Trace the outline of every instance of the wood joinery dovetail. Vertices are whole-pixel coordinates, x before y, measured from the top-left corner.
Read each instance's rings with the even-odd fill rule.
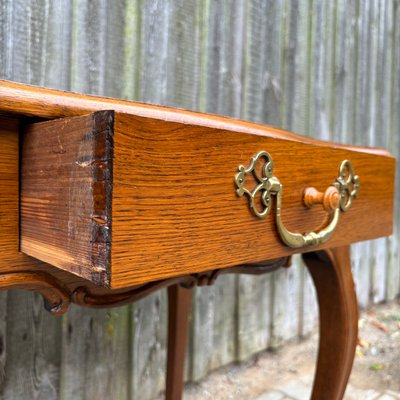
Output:
[[[20,248],[24,253],[89,280],[101,286],[109,286],[110,276],[111,244],[111,223],[113,144],[113,135],[114,113],[110,111],[101,111],[85,116],[60,119],[28,125],[24,128],[21,147],[21,192],[20,196],[21,232]]]

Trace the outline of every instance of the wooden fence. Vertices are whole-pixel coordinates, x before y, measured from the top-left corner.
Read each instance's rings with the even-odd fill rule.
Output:
[[[400,0],[97,0],[0,0],[0,78],[81,92],[117,97],[232,116],[278,126],[298,133],[341,142],[385,147],[398,156],[400,151]],[[0,392],[3,399],[80,399],[151,400],[163,389],[166,351],[166,293],[162,291],[134,305],[118,309],[91,310],[75,307],[64,317],[56,319],[43,310],[41,298],[37,295],[15,291],[0,294],[0,364],[3,371]],[[212,369],[231,362],[246,359],[256,352],[279,345],[289,339],[308,334],[315,329],[317,318],[316,300],[309,276],[296,257],[293,267],[263,277],[225,276],[213,287],[197,289],[191,319],[191,333],[186,374],[189,380],[199,380]],[[360,306],[393,299],[400,293],[399,258],[399,207],[397,194],[396,231],[392,237],[354,245],[352,259]]]

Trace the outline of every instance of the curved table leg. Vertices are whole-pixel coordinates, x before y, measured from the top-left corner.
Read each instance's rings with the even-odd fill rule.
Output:
[[[189,317],[192,299],[192,290],[184,288],[178,284],[176,284],[168,287],[168,312],[169,316],[168,325],[168,343],[167,366],[166,389],[165,400],[181,400],[183,390],[185,354],[188,334]]]
[[[344,394],[353,363],[358,331],[358,309],[351,269],[350,256],[350,247],[344,247],[304,254],[303,258],[310,272],[316,288],[319,306],[320,322],[320,335],[318,359],[311,399],[337,400],[342,399]]]

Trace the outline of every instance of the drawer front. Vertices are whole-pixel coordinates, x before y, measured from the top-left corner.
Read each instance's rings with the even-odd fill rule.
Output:
[[[392,229],[395,160],[384,151],[338,146],[300,137],[270,128],[244,129],[244,125],[230,121],[230,130],[141,117],[124,113],[115,113],[106,111],[80,117],[74,117],[33,124],[25,129],[22,144],[21,179],[21,249],[24,253],[105,287],[122,288],[168,277],[243,264],[253,263],[326,247],[334,247],[390,234]],[[347,211],[325,210],[320,203],[308,209],[304,202],[304,190],[312,187],[323,194],[328,187],[332,192],[333,209],[338,205],[340,166],[347,159],[359,180],[358,192]],[[260,203],[261,196],[273,182],[279,182],[280,192],[268,193],[270,203]],[[244,186],[249,192],[241,192],[237,173],[247,169]],[[261,168],[267,159],[274,164],[269,183],[263,180],[270,172]],[[257,206],[251,209],[251,193],[259,184],[264,185],[254,196]],[[250,171],[251,161],[257,154],[262,154],[254,165],[258,175]],[[307,242],[293,249],[292,238]],[[330,202],[314,192],[314,201]],[[292,234],[290,241],[282,233],[283,229]],[[268,213],[260,218],[263,208],[268,208]],[[279,220],[277,216],[278,202],[281,203]]]
[[[384,152],[342,148],[306,139],[284,140],[267,131],[263,134],[226,131],[204,127],[140,118],[124,115],[116,118],[113,205],[112,285],[117,288],[129,282],[141,282],[162,277],[261,261],[322,247],[337,246],[390,234],[392,227],[394,167],[394,159]],[[277,232],[276,213],[276,198],[272,197],[271,210],[266,218],[259,218],[250,210],[248,196],[238,197],[235,176],[240,165],[248,166],[252,157],[263,150],[268,152],[274,161],[274,174],[283,186],[281,215],[283,224],[289,231],[302,233],[321,230],[333,217],[318,204],[310,209],[304,206],[303,197],[305,188],[314,187],[322,192],[337,181],[341,162],[349,159],[360,182],[358,194],[348,211],[342,212],[333,235],[326,243],[297,249],[288,247]],[[248,186],[256,185],[249,180]]]

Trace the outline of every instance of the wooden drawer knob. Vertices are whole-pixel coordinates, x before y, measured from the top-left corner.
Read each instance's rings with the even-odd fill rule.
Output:
[[[320,192],[316,188],[312,187],[306,188],[304,192],[303,200],[306,207],[311,208],[315,204],[322,204],[323,208],[328,212],[334,211],[335,209],[339,207],[340,201],[340,194],[338,189],[334,186],[329,186],[324,193]]]

